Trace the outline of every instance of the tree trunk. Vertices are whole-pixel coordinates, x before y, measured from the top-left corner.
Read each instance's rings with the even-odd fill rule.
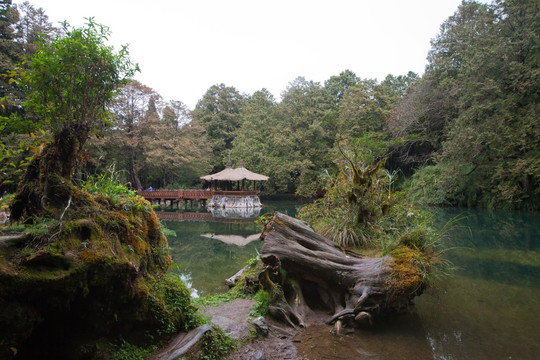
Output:
[[[46,144],[41,152],[33,158],[18,186],[16,195],[11,206],[11,215],[14,220],[55,214],[66,206],[72,194],[72,177],[82,149],[88,138],[89,132],[88,128],[74,124],[65,126],[60,132],[56,134],[52,142]]]
[[[134,189],[138,190],[142,190],[142,185],[138,176],[136,168],[135,160],[135,156],[134,149],[130,149],[130,151],[128,161],[128,170],[130,178],[131,185]]]
[[[318,234],[304,222],[276,212],[273,219],[265,226],[261,238],[265,241],[259,256],[268,268],[259,275],[261,286],[271,294],[269,313],[295,327],[304,327],[316,310],[318,320],[322,314],[325,321],[330,324],[355,326],[363,322],[370,322],[373,316],[402,312],[408,307],[414,297],[421,294],[425,286],[423,282],[412,282],[397,271],[394,258],[390,256],[374,258],[362,258],[359,254],[344,250],[337,245]]]

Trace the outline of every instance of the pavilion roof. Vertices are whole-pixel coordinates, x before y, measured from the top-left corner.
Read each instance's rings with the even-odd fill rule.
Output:
[[[204,176],[200,178],[207,181],[217,180],[218,181],[238,181],[245,180],[262,181],[266,181],[270,178],[267,176],[255,173],[243,167],[242,160],[237,168],[232,168],[230,162],[225,169],[217,173]]]

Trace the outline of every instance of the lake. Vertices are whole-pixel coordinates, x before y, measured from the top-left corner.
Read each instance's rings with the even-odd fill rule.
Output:
[[[373,329],[339,337],[329,336],[327,327],[310,327],[297,336],[299,355],[304,354],[311,359],[436,359],[446,360],[463,359],[540,359],[540,213],[496,212],[457,209],[431,209],[439,226],[456,216],[464,218],[460,221],[461,227],[453,230],[445,240],[447,248],[446,257],[456,267],[451,276],[440,279],[437,286],[416,299],[416,305],[408,314],[376,322]],[[169,237],[170,251],[174,261],[180,265],[179,273],[192,289],[193,297],[228,291],[223,281],[244,266],[245,262],[257,255],[263,243],[253,239],[261,230],[251,219],[230,219],[216,218],[207,213],[206,218],[195,221],[165,221],[166,226],[177,233],[177,237]],[[294,217],[300,205],[290,202],[267,202],[261,212],[280,211]]]

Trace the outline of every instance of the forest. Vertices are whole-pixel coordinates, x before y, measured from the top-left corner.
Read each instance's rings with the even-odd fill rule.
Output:
[[[137,81],[131,81],[121,86],[107,110],[111,116],[88,142],[81,156],[75,177],[80,182],[114,168],[131,188],[199,188],[205,186],[198,177],[223,169],[229,157],[235,164],[242,159],[247,168],[270,177],[262,192],[262,196],[294,196],[298,198],[314,198],[324,193],[329,179],[337,177],[343,153],[354,157],[367,151],[372,165],[385,158],[384,166],[389,182],[407,192],[409,198],[422,204],[515,209],[538,209],[540,202],[540,19],[538,2],[533,0],[499,0],[489,4],[465,0],[440,27],[440,32],[432,41],[424,74],[387,75],[382,81],[366,78],[347,69],[321,83],[299,76],[291,81],[278,100],[265,89],[243,95],[233,85],[214,84],[201,97],[193,110],[180,101],[164,101],[157,91]],[[30,59],[43,42],[50,41],[63,31],[50,23],[44,10],[27,3],[16,6],[5,0],[0,3],[0,143],[0,192],[14,192],[28,160],[52,137],[44,125],[44,119],[29,107],[26,99],[29,89],[21,80]]]

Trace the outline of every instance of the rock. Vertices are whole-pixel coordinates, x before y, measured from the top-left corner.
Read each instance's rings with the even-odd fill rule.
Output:
[[[254,360],[266,360],[266,358],[264,352],[261,350],[257,350],[254,355]]]
[[[265,337],[268,336],[269,332],[269,328],[265,318],[263,317],[258,317],[251,322],[254,326],[257,333]]]
[[[9,213],[8,213],[4,211],[1,212],[0,213],[0,224],[4,224],[8,221],[10,216]]]

